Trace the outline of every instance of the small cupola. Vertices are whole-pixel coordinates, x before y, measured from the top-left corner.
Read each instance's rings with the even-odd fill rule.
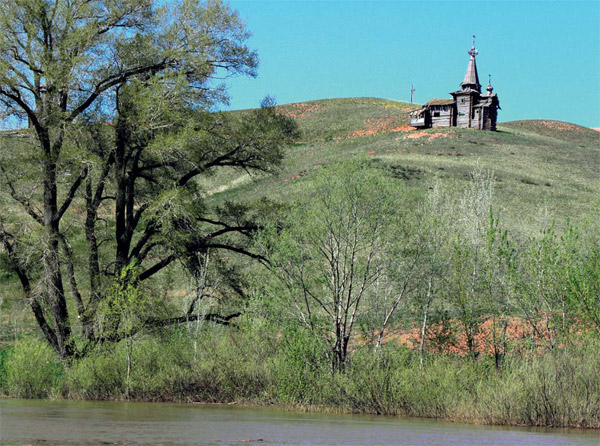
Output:
[[[491,84],[491,74],[488,74],[488,86],[486,88],[487,93],[488,91],[488,95],[492,95],[493,89],[493,88]]]

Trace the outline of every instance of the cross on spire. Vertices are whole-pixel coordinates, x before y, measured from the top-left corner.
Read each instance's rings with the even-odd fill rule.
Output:
[[[473,47],[467,52],[471,57],[465,75],[464,80],[461,84],[462,90],[467,90],[471,89],[479,92],[481,91],[481,87],[478,76],[476,64],[476,56],[478,52],[475,48],[475,35],[473,35]]]
[[[473,35],[473,43],[472,47],[468,52],[469,55],[471,55],[471,57],[475,57],[478,53],[478,52],[475,47],[475,35]]]

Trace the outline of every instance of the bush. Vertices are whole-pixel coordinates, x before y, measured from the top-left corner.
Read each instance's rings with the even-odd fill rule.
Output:
[[[92,399],[132,399],[150,401],[199,401],[206,402],[261,401],[269,398],[267,389],[270,385],[270,362],[260,347],[254,347],[261,344],[242,329],[227,336],[217,329],[204,328],[199,335],[195,351],[193,340],[183,329],[164,333],[160,336],[138,337],[131,346],[131,372],[129,382],[127,378],[127,344],[123,342],[106,349],[93,352],[86,357],[73,363],[67,372],[66,385],[70,397]]]
[[[65,383],[69,397],[73,398],[94,399],[118,399],[122,397],[125,391],[126,363],[124,346],[117,345],[113,348],[102,351],[96,351],[87,355],[85,358],[75,361],[66,371]]]
[[[247,402],[263,404],[279,404],[304,409],[321,409],[348,412],[427,417],[492,424],[600,428],[600,346],[598,341],[590,338],[545,353],[537,352],[528,357],[509,356],[500,370],[496,368],[493,358],[484,356],[476,361],[466,357],[437,354],[427,356],[421,369],[418,354],[405,347],[388,344],[379,349],[357,345],[344,372],[333,371],[328,355],[332,350],[311,332],[300,327],[289,327],[278,333],[265,333],[261,327],[241,324],[234,330],[205,326],[195,339],[182,329],[136,338],[131,349],[131,376],[127,382],[127,346],[125,342],[93,352],[64,369],[54,353],[45,343],[29,339],[15,345],[0,368],[8,395],[22,397],[47,397],[62,393],[72,398],[101,399],[131,399],[155,401]]]
[[[16,344],[6,361],[5,368],[6,375],[5,382],[6,388],[10,396],[25,398],[46,398],[60,394],[61,390],[63,374],[63,366],[56,354],[47,343],[36,339],[24,339]]]
[[[129,398],[150,401],[175,401],[183,399],[182,390],[178,383],[183,380],[182,375],[189,374],[192,366],[190,343],[174,334],[163,338],[155,337],[140,337],[129,347],[126,341],[93,352],[84,358],[74,362],[67,371],[65,382],[69,396],[73,398],[96,399],[124,399]],[[127,348],[131,348],[131,374],[128,382],[127,378]]]
[[[328,350],[326,345],[312,333],[303,328],[291,327],[285,331],[280,339],[278,353],[274,361],[274,394],[277,399],[285,404],[305,406],[319,405],[324,403],[331,404],[326,395],[327,389],[331,389],[331,373],[330,362],[324,352]]]
[[[407,367],[411,361],[411,353],[407,348],[386,346],[382,349],[375,351],[370,348],[364,348],[355,353],[352,360],[345,392],[352,405],[354,411],[379,414],[397,414],[402,409],[406,397],[404,384]]]
[[[586,345],[575,345],[549,352],[541,356],[526,360],[514,360],[506,365],[505,373],[489,384],[487,388],[480,390],[480,398],[478,410],[485,422],[496,424],[521,424],[537,426],[600,428],[600,351],[596,341]]]
[[[6,364],[9,356],[12,351],[12,347],[2,346],[0,349],[0,394],[7,394],[8,392],[6,380],[7,380],[7,375]]]

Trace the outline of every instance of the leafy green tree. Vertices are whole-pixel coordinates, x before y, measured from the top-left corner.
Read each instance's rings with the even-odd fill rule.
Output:
[[[598,290],[599,267],[598,234],[597,224],[583,226],[585,231],[570,224],[562,231],[557,230],[554,223],[540,231],[539,235],[530,239],[524,250],[515,281],[519,308],[530,325],[533,334],[541,344],[553,349],[570,338],[577,329],[600,331],[600,302]]]
[[[422,261],[417,264],[422,271],[420,287],[414,298],[422,313],[419,348],[419,364],[422,369],[425,350],[425,339],[434,301],[444,286],[449,266],[448,257],[448,243],[447,236],[449,229],[449,213],[448,204],[449,198],[440,183],[437,177],[425,200],[422,213],[423,239]]]
[[[570,273],[568,278],[567,299],[570,305],[581,319],[585,328],[592,330],[598,335],[600,335],[600,248],[596,245],[591,247],[587,256],[576,264]]]
[[[485,312],[484,287],[488,264],[487,248],[487,232],[489,225],[493,192],[493,175],[477,166],[471,174],[471,179],[467,188],[458,202],[454,217],[454,228],[456,237],[452,244],[451,269],[452,273],[450,285],[446,290],[446,298],[456,309],[459,321],[465,335],[469,353],[473,359],[479,355],[477,337]]]
[[[28,120],[31,130],[8,142],[3,138],[2,158],[3,190],[14,202],[4,201],[0,240],[45,338],[63,358],[84,354],[104,337],[96,333],[97,311],[113,280],[126,265],[135,264],[139,271],[136,281],[143,282],[178,261],[193,267],[193,257],[202,252],[223,250],[258,257],[246,250],[246,240],[256,228],[247,207],[230,205],[215,212],[208,209],[196,178],[222,168],[242,169],[251,172],[266,172],[274,169],[282,158],[281,145],[296,134],[292,121],[277,114],[269,100],[256,112],[231,116],[209,112],[228,99],[218,80],[233,75],[255,75],[257,56],[245,44],[249,34],[237,14],[218,0],[161,2],[157,0],[19,0],[3,6],[0,15],[0,98],[4,126]],[[146,323],[157,326],[189,320],[189,311],[184,315]],[[83,227],[86,243],[83,253],[72,244]],[[73,340],[75,320],[81,325],[83,344],[78,347]],[[217,314],[204,316],[224,324],[230,319]],[[68,298],[73,299],[77,320],[69,314]],[[78,281],[83,276],[90,286],[83,288]],[[22,224],[25,212],[32,223]],[[23,211],[14,211],[15,202]]]
[[[109,290],[98,311],[100,325],[98,331],[102,332],[105,327],[108,334],[125,338],[127,366],[126,379],[126,398],[129,398],[130,379],[132,368],[132,352],[135,332],[143,325],[149,314],[154,313],[153,304],[148,295],[140,290],[135,281],[137,273],[135,266],[127,266],[121,269],[120,273]]]
[[[515,243],[511,239],[508,232],[501,227],[499,219],[490,207],[487,229],[485,233],[485,245],[481,253],[481,273],[478,278],[481,302],[485,319],[488,326],[489,339],[486,346],[493,352],[496,368],[501,368],[508,349],[508,340],[507,336],[510,317],[513,313],[514,275],[517,251]]]
[[[326,340],[330,348],[329,356],[333,370],[344,371],[348,358],[348,347],[354,333],[357,320],[369,312],[374,286],[386,269],[388,245],[399,214],[398,204],[402,202],[403,188],[366,163],[355,161],[326,169],[322,171],[314,189],[308,197],[293,205],[280,223],[262,235],[262,251],[269,261],[271,270],[275,277],[274,292],[282,301],[282,307],[289,317],[296,318],[318,337]]]
[[[416,194],[411,193],[408,189],[398,187],[395,191],[394,208],[394,216],[385,216],[391,225],[384,244],[384,265],[381,278],[377,281],[375,292],[370,298],[370,314],[376,316],[377,336],[376,347],[382,347],[387,331],[402,307],[408,304],[410,300],[414,300],[426,279],[428,268],[434,259],[434,253],[431,245],[437,243],[431,231],[434,227],[435,218],[431,214],[427,203]]]
[[[597,202],[592,208],[588,219],[581,224],[579,231],[580,237],[578,237],[575,251],[576,255],[573,267],[569,272],[567,283],[567,301],[571,309],[576,313],[579,320],[575,327],[589,330],[600,336],[600,206]]]

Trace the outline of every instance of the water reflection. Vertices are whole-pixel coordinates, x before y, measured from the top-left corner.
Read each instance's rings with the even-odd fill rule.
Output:
[[[113,444],[120,445],[333,445],[552,445],[600,445],[600,432],[570,430],[550,430],[463,425],[430,420],[350,415],[312,414],[288,412],[276,409],[232,406],[100,402],[0,400],[0,438],[4,444],[83,445]]]

